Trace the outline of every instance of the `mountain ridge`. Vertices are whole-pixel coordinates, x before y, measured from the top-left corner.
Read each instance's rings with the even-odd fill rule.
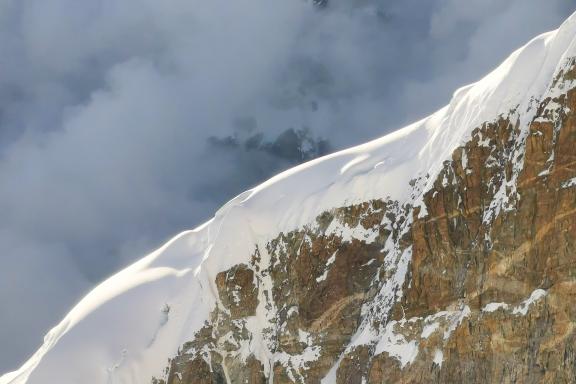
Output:
[[[451,360],[446,349],[470,318],[483,325],[481,317],[525,314],[553,296],[548,290],[521,283],[515,293],[499,281],[528,249],[516,247],[502,265],[494,254],[495,244],[507,241],[504,234],[492,232],[510,212],[523,212],[527,185],[544,195],[538,180],[555,167],[573,137],[562,132],[570,132],[575,49],[576,21],[574,14],[557,30],[535,38],[479,82],[457,90],[449,105],[427,118],[377,140],[312,161],[282,173],[231,200],[216,213],[214,219],[193,230],[184,232],[157,250],[95,288],[46,336],[44,346],[19,371],[0,377],[0,383],[48,382],[141,383],[157,378],[172,383],[209,382],[218,378],[231,382],[241,377],[249,382],[354,382],[353,377],[375,382],[404,378],[416,382],[423,380],[424,362],[431,362],[440,381]],[[468,265],[446,279],[421,266],[449,270],[441,258],[454,255],[455,265]],[[567,184],[575,175],[568,169],[548,177]],[[331,290],[338,291],[333,301],[310,302]],[[487,261],[462,258],[460,253],[482,253]],[[471,264],[488,270],[470,273]],[[551,156],[547,148],[557,145],[561,148]],[[534,168],[541,163],[550,167],[536,172]],[[488,291],[478,287],[486,282],[493,285]],[[479,373],[466,379],[478,382]],[[406,336],[416,331],[420,338]],[[540,155],[537,162],[524,164]],[[431,350],[421,351],[426,342]],[[521,235],[513,234],[511,244]],[[516,227],[526,229],[520,220]]]

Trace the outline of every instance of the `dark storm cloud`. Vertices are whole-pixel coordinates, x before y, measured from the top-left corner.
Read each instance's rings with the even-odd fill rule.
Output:
[[[15,367],[40,343],[42,335],[83,292],[105,276],[178,231],[192,227],[208,217],[225,200],[278,171],[310,157],[377,137],[444,105],[456,87],[477,79],[524,41],[559,24],[573,10],[574,0],[396,0],[330,1],[322,8],[303,1],[149,0],[0,0],[0,283],[0,372]]]

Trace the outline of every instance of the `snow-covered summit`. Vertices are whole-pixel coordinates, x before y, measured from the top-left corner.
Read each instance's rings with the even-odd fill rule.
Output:
[[[39,383],[146,383],[161,374],[169,358],[200,329],[218,301],[215,275],[239,263],[247,262],[258,244],[263,244],[277,235],[310,224],[317,215],[327,210],[373,199],[388,198],[403,204],[419,205],[424,192],[430,189],[445,160],[450,159],[454,150],[468,140],[474,128],[515,111],[525,123],[533,118],[535,102],[549,95],[551,84],[568,58],[576,55],[576,16],[572,15],[559,29],[537,37],[515,52],[495,70],[476,83],[459,89],[448,105],[427,118],[371,142],[311,161],[282,173],[231,200],[218,211],[213,219],[195,229],[181,233],[160,248],[102,283],[77,304],[63,320],[47,334],[41,347],[19,370],[2,376],[0,384]],[[414,193],[413,179],[419,179],[418,193]]]

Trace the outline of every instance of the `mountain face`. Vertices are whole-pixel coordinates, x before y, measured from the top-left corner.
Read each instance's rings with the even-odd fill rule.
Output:
[[[430,117],[373,142],[309,162],[277,176],[227,203],[208,223],[184,233],[94,289],[46,337],[40,350],[18,371],[2,376],[0,383],[152,383],[156,384],[237,383],[320,383],[519,382],[568,383],[576,380],[576,217],[576,15],[555,31],[539,36],[510,56],[502,65],[479,82],[457,91],[449,105]]]

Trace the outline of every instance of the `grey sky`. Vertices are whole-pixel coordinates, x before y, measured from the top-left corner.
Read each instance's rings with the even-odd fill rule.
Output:
[[[0,372],[15,368],[41,343],[43,334],[63,316],[67,309],[97,282],[181,230],[195,226],[207,218],[225,200],[296,161],[283,155],[273,143],[289,129],[308,131],[311,145],[326,138],[334,149],[350,146],[385,134],[446,104],[455,88],[479,78],[527,40],[558,25],[573,11],[576,0],[335,0],[320,10],[303,0],[123,0],[0,0],[0,307]],[[261,146],[248,149],[245,140],[261,133]]]

